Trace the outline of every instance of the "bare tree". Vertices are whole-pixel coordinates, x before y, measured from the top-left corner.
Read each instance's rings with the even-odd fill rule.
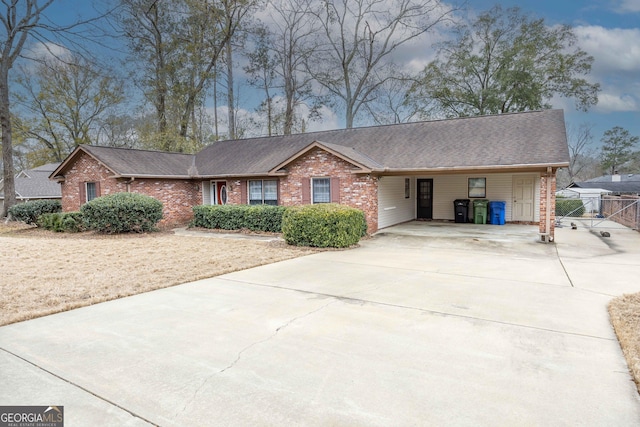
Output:
[[[267,136],[273,136],[274,129],[273,96],[271,92],[275,84],[276,75],[275,71],[276,63],[269,53],[272,42],[269,31],[265,26],[259,25],[252,33],[252,41],[254,45],[254,50],[248,53],[249,64],[244,67],[244,71],[250,75],[249,84],[263,91],[265,98],[259,109],[266,114],[267,128]]]
[[[314,2],[309,0],[300,0],[294,5],[286,1],[275,0],[271,2],[273,10],[272,17],[273,23],[272,30],[274,38],[271,54],[277,67],[275,71],[281,78],[285,102],[283,134],[291,134],[296,120],[296,107],[312,99],[312,75],[306,71],[306,64],[311,61],[315,51],[315,39],[319,35],[320,27],[319,23],[311,12]],[[317,105],[310,105],[310,114],[317,115]]]
[[[9,79],[9,74],[29,38],[38,28],[46,25],[41,22],[42,12],[50,6],[53,0],[40,1],[36,0],[12,1],[3,0],[4,11],[0,15],[0,21],[4,30],[0,36],[0,124],[2,136],[4,191],[5,200],[2,215],[6,216],[8,209],[16,203],[14,173],[10,100]]]
[[[245,17],[258,0],[121,0],[126,13],[119,21],[129,42],[133,60],[137,61],[140,72],[138,82],[156,110],[158,139],[165,142],[159,148],[167,150],[180,150],[193,144],[177,141],[189,137],[189,130],[194,118],[196,108],[204,103],[205,89],[213,80],[216,64],[227,54],[227,47]]]
[[[593,164],[598,161],[594,158],[597,150],[592,146],[593,138],[592,131],[594,126],[588,123],[584,123],[576,127],[574,126],[568,126],[567,133],[568,145],[570,153],[570,161],[568,169],[569,178],[570,182],[574,182],[586,179],[591,178],[583,175],[586,170],[590,169]]]
[[[409,93],[414,81],[410,76],[401,74],[396,77],[388,79],[374,91],[374,96],[375,100],[364,105],[366,109],[375,123],[380,125],[404,123],[412,121],[421,116],[421,108],[411,101],[409,97]]]
[[[23,108],[22,133],[28,139],[35,142],[31,149],[42,151],[40,157],[50,162],[60,162],[78,145],[96,143],[103,118],[107,117],[124,99],[122,84],[114,78],[112,74],[102,74],[105,70],[97,67],[87,60],[77,55],[66,55],[62,58],[45,58],[34,67],[24,69],[22,74],[17,80],[24,90],[16,95],[16,99]]]
[[[448,19],[453,10],[436,0],[399,0],[391,2],[384,0],[323,0],[313,13],[321,26],[322,42],[312,59],[307,62],[307,69],[317,82],[328,91],[333,98],[339,100],[344,105],[346,128],[353,127],[355,117],[364,106],[372,100],[375,90],[392,76],[382,72],[384,66],[392,62],[391,57],[401,46],[421,36]]]

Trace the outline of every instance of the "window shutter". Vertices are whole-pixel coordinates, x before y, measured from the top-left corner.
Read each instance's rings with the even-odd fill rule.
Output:
[[[334,203],[340,203],[340,179],[338,178],[331,178],[330,181],[330,190],[331,202]]]
[[[278,205],[282,205],[281,196],[280,185],[280,181],[279,179],[276,181],[277,185],[276,187],[277,191],[277,203]]]
[[[247,184],[247,182],[248,181],[244,180],[240,182],[241,202],[241,204],[248,204]]]
[[[101,195],[100,181],[96,181],[95,184],[96,197],[100,197]]]
[[[84,182],[80,182],[79,185],[79,199],[80,205],[86,203],[86,183]]]
[[[311,182],[309,178],[303,178],[302,181],[302,190],[301,188],[302,196],[302,203],[305,204],[310,204],[311,202]]]

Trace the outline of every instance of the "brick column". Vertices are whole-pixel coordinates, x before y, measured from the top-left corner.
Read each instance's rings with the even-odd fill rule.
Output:
[[[554,169],[550,174],[542,174],[540,184],[540,209],[539,214],[540,218],[539,227],[539,232],[542,234],[548,234],[548,241],[554,241],[555,223],[555,211],[556,199],[555,195],[556,189],[556,172]],[[550,214],[549,221],[547,221],[547,203],[549,204],[549,212]],[[547,190],[549,186],[549,201],[547,202]],[[549,230],[547,230],[547,222],[549,222]]]

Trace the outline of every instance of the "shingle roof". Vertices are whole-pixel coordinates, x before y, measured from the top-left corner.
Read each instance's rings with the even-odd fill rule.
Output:
[[[620,181],[613,181],[612,175],[606,175],[588,180],[583,182],[575,182],[573,185],[579,188],[602,188],[615,193],[640,194],[640,174],[620,174],[619,177]]]
[[[67,159],[51,178],[62,173],[66,167],[69,160],[79,151],[84,151],[106,166],[118,176],[129,177],[189,177],[190,169],[194,162],[195,157],[191,154],[176,153],[156,151],[98,146],[80,145]]]
[[[38,199],[61,198],[61,188],[59,183],[49,180],[49,174],[61,164],[58,163],[52,163],[35,168],[23,171],[16,175],[14,182],[16,195],[18,199]],[[0,191],[0,196],[4,198],[4,193]]]
[[[499,167],[529,165],[567,165],[569,158],[563,112],[558,109],[532,112],[474,117],[361,128],[336,130],[293,135],[216,142],[196,155],[196,164],[200,175],[231,175],[239,173],[258,174],[267,172],[274,166],[282,163],[315,141],[334,148],[343,147],[341,153],[353,149],[353,156],[374,170],[385,171],[414,170],[429,170],[449,168]]]
[[[485,116],[316,132],[312,133],[215,142],[195,155],[92,146],[79,147],[104,164],[117,175],[131,177],[209,177],[267,175],[276,167],[285,164],[314,143],[331,150],[354,163],[376,172],[429,171],[456,169],[521,167],[527,165],[560,167],[568,165],[569,156],[562,109]],[[73,153],[53,175],[61,175]]]

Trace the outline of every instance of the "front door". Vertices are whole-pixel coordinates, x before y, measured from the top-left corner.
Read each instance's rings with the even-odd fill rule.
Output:
[[[513,206],[512,221],[525,221],[530,222],[534,220],[535,192],[535,176],[513,176]]]
[[[417,179],[417,219],[433,219],[433,179]]]
[[[227,203],[227,196],[226,181],[211,181],[211,201],[213,205],[223,205]]]

